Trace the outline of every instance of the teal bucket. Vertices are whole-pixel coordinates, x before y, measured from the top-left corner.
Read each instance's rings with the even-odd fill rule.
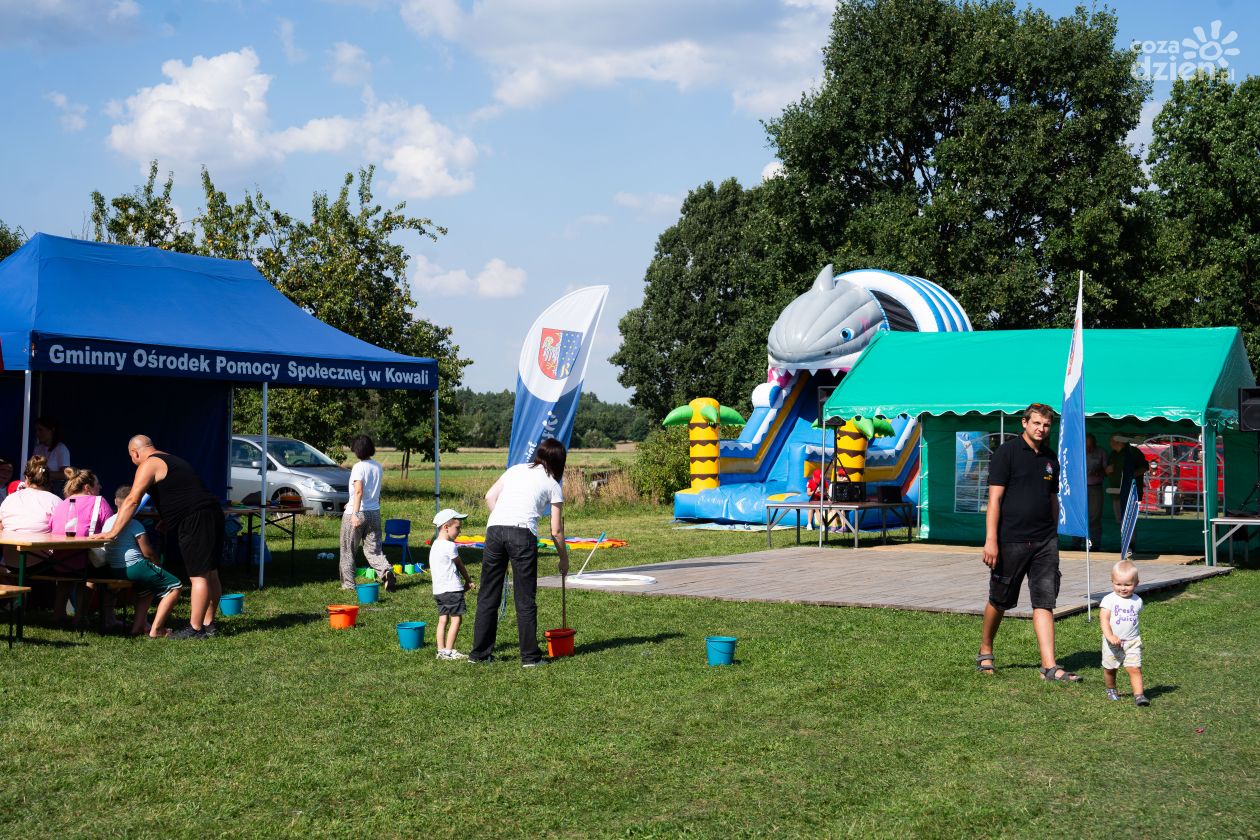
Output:
[[[370,583],[361,583],[356,585],[356,591],[359,604],[368,604],[377,602],[379,598],[380,583],[376,582]]]
[[[709,666],[733,665],[737,637],[723,636],[710,636],[705,639]]]
[[[243,610],[244,594],[228,594],[221,596],[219,604],[219,614],[226,616],[239,615]]]
[[[426,622],[422,621],[408,621],[397,623],[396,629],[400,645],[403,650],[416,650],[423,646],[423,641]]]

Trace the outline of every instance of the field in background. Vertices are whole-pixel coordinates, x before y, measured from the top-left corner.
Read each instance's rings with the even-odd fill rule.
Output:
[[[441,469],[505,469],[508,450],[499,448],[463,448],[455,453],[441,453]],[[575,449],[568,452],[567,468],[607,468],[617,463],[630,464],[635,456],[634,444],[628,444],[616,450],[600,449]],[[397,450],[383,448],[378,451],[375,457],[386,469],[400,469],[403,454]],[[413,470],[426,467],[431,470],[432,461],[422,462],[414,452],[411,461]]]

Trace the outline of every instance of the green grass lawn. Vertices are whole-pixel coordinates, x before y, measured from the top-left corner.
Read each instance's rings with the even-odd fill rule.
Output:
[[[1049,685],[1037,680],[1032,626],[1012,619],[999,637],[997,677],[983,678],[972,668],[980,620],[963,616],[569,592],[569,624],[577,630],[577,656],[531,671],[517,667],[514,622],[501,626],[499,663],[478,666],[435,661],[431,634],[435,615],[427,578],[405,577],[401,591],[362,611],[357,630],[331,631],[322,608],[343,600],[332,563],[313,556],[336,547],[336,521],[307,519],[299,530],[299,575],[291,580],[279,541],[271,586],[259,594],[246,571],[228,575],[228,591],[246,592],[246,614],[224,620],[225,636],[205,642],[145,642],[30,627],[27,644],[0,653],[0,837],[482,837],[1011,836],[1244,837],[1260,833],[1260,628],[1260,573],[1245,570],[1150,599],[1143,617],[1150,708],[1103,700],[1097,627],[1075,617],[1058,623],[1060,658],[1086,677],[1080,686]],[[662,507],[587,508],[570,512],[568,534],[625,537],[628,547],[598,552],[592,569],[763,548],[764,534],[676,530]],[[433,503],[422,475],[389,481],[385,512],[427,522]],[[469,469],[449,484],[443,503],[468,499],[473,533],[483,532],[485,511],[476,500],[498,471]],[[739,637],[735,667],[706,668],[703,637],[717,632]],[[393,624],[410,618],[431,622],[421,651],[400,651]],[[540,591],[540,628],[560,626],[560,592]],[[977,562],[977,598],[984,592],[984,572]]]

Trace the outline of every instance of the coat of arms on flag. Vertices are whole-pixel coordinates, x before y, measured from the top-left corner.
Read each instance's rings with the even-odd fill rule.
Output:
[[[582,332],[570,331],[547,328],[542,328],[538,356],[539,369],[550,379],[559,380],[567,378],[571,372],[582,345]]]

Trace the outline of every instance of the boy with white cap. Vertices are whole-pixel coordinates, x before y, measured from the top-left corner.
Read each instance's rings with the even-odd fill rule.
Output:
[[[439,649],[436,658],[442,660],[460,660],[468,658],[456,650],[456,640],[462,617],[466,611],[464,592],[476,586],[459,556],[456,542],[466,515],[447,508],[435,514],[433,521],[437,531],[430,550],[429,563],[433,586],[433,594],[438,610],[438,620],[436,630],[436,641]]]

